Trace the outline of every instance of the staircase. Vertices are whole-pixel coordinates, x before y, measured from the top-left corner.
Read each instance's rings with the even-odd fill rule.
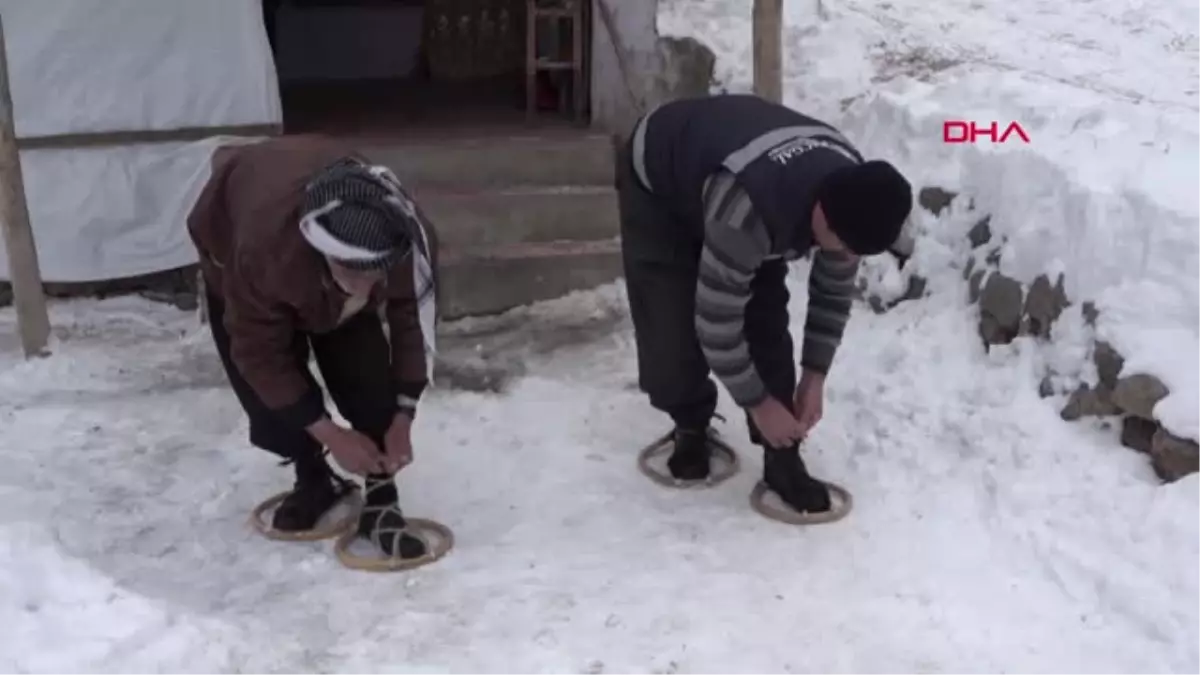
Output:
[[[517,135],[480,133],[452,138],[418,139],[375,143],[361,149],[371,160],[389,166],[409,189],[436,228],[441,239],[441,315],[446,319],[499,313],[515,307],[608,283],[622,275],[612,138],[576,130],[555,130]]]

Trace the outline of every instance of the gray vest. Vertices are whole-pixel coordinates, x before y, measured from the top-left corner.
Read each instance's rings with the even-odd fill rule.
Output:
[[[833,171],[862,162],[862,156],[836,129],[825,123],[778,104],[750,95],[724,95],[671,101],[649,113],[635,129],[632,152],[635,171],[649,190],[666,202],[672,212],[690,227],[696,236],[703,237],[703,194],[706,181],[720,168],[733,172],[770,232],[774,254],[806,251],[812,246],[811,219],[816,190],[822,180]]]

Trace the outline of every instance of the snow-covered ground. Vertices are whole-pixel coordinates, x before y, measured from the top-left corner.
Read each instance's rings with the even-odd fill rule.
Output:
[[[826,414],[807,450],[814,471],[846,485],[857,498],[853,515],[837,525],[798,530],[762,520],[745,503],[761,461],[745,442],[742,420],[725,400],[726,432],[744,452],[746,471],[714,491],[666,492],[637,474],[633,454],[665,427],[634,387],[634,354],[619,285],[522,310],[509,319],[527,374],[501,396],[434,390],[416,430],[417,461],[401,478],[406,510],[446,522],[457,532],[457,549],[436,566],[401,575],[368,575],[340,569],[326,544],[274,544],[254,535],[244,521],[253,504],[289,483],[288,472],[245,442],[245,423],[206,337],[192,316],[136,299],[56,304],[54,356],[26,363],[18,357],[13,311],[0,310],[0,625],[0,669],[37,671],[341,671],[1128,672],[1200,670],[1200,477],[1160,486],[1144,457],[1120,446],[1111,427],[1059,420],[1061,400],[1037,396],[1043,364],[1083,360],[1085,334],[1076,307],[1060,320],[1053,349],[1023,341],[983,353],[958,270],[971,217],[958,209],[940,219],[919,217],[916,264],[930,279],[931,296],[880,315],[858,309],[828,388]],[[1059,4],[950,0],[931,9],[912,0],[873,5],[823,1],[824,21],[807,30],[808,8],[795,8],[789,64],[791,101],[843,125],[872,154],[894,157],[921,183],[968,190],[1010,242],[1005,271],[1024,278],[1056,267],[1066,272],[1073,297],[1098,300],[1102,328],[1142,371],[1164,365],[1173,394],[1158,411],[1179,434],[1195,428],[1196,355],[1196,7],[1163,0],[1121,13],[1086,2]],[[664,0],[663,31],[696,35],[717,48],[723,80],[738,89],[747,83],[749,16],[745,0]],[[1017,118],[1034,137],[1024,151],[940,145],[941,119],[955,117]],[[902,68],[888,84],[869,82],[888,63],[938,62],[928,54],[949,54],[965,64],[914,83]],[[806,291],[796,283],[792,309],[801,321]],[[907,61],[879,54],[926,54]]]

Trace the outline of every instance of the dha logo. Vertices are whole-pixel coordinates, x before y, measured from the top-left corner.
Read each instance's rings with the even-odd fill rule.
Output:
[[[998,130],[1000,125],[994,121],[983,127],[973,121],[955,120],[943,122],[943,143],[976,143],[978,137],[988,137],[993,144],[1002,144],[1007,142],[1011,135],[1016,134],[1026,144],[1030,143],[1030,138],[1018,122],[1014,121],[1010,122],[1001,134]]]

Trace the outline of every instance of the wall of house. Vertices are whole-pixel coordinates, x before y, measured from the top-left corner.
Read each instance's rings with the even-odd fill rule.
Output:
[[[658,0],[592,0],[593,19],[591,100],[593,125],[599,129],[623,134],[628,132],[644,107],[675,96],[705,93],[711,70],[710,53],[695,41],[659,38],[657,30]],[[422,16],[420,7],[333,7],[297,8],[284,5],[276,15],[278,30],[278,68],[281,80],[405,77],[415,66],[419,51]],[[599,3],[607,2],[632,81],[626,84]]]
[[[644,110],[662,101],[678,97],[703,95],[709,92],[716,58],[706,46],[691,38],[660,38],[657,29],[658,0],[593,0],[592,83],[592,124],[598,128],[625,136]],[[601,12],[600,2],[607,3],[620,47],[626,55],[629,83],[625,81],[608,28]]]
[[[661,70],[661,60],[658,53],[657,14],[658,0],[593,0],[592,14],[593,18],[591,101],[593,125],[618,133],[626,134],[637,118],[643,102],[655,99],[656,75]],[[627,55],[627,66],[632,79],[630,85],[637,100],[632,100],[624,81],[610,35],[599,6],[598,2],[605,2],[611,12],[615,29],[622,47]]]

